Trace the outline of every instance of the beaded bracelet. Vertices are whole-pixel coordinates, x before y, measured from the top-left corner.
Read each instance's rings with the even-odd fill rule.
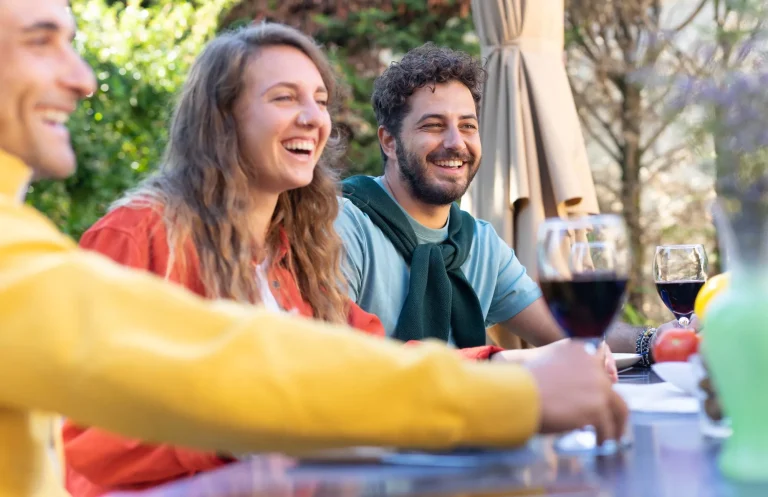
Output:
[[[651,345],[653,338],[657,331],[657,328],[648,328],[636,338],[636,353],[641,356],[641,366],[649,367],[654,362],[652,354]]]

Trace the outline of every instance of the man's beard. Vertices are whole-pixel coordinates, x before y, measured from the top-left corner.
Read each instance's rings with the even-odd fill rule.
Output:
[[[439,206],[448,205],[458,200],[464,195],[478,170],[476,158],[468,152],[463,154],[442,149],[437,152],[431,152],[424,160],[407,150],[401,140],[396,139],[396,154],[400,168],[400,176],[410,192],[416,199],[426,204]],[[468,170],[465,182],[458,181],[448,185],[430,183],[428,171],[430,166],[426,163],[432,161],[458,159],[467,162],[465,166]]]

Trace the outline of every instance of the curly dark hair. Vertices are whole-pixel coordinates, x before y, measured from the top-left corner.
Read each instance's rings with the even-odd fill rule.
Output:
[[[416,90],[425,86],[457,81],[465,85],[471,92],[478,114],[482,95],[482,87],[486,77],[486,72],[479,60],[467,53],[428,43],[407,52],[399,62],[394,62],[375,80],[372,96],[372,103],[378,124],[395,136],[399,136],[404,118],[410,111],[409,98]],[[387,158],[382,149],[382,158],[385,163]]]

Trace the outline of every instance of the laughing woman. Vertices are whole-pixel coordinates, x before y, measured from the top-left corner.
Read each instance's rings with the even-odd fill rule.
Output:
[[[166,154],[160,171],[123,198],[81,238],[81,246],[100,252],[125,265],[148,270],[208,297],[250,302],[335,323],[345,322],[367,333],[385,335],[380,321],[348,300],[340,270],[342,243],[332,226],[338,212],[336,161],[341,149],[332,132],[331,108],[337,101],[337,87],[327,58],[311,39],[291,28],[276,24],[260,24],[218,37],[207,46],[192,68],[173,117]],[[63,430],[68,489],[74,497],[94,497],[111,491],[148,487],[222,466],[230,458],[168,446],[154,446],[118,437],[97,429],[79,427],[67,422]]]

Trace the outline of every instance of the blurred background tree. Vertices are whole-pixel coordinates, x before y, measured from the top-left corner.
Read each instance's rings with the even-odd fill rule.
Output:
[[[158,165],[166,142],[167,125],[177,91],[183,82],[189,67],[206,42],[219,31],[259,20],[274,20],[293,25],[316,37],[328,50],[349,91],[340,120],[340,129],[349,137],[348,173],[376,173],[381,170],[375,119],[369,103],[373,80],[386,64],[408,49],[428,41],[476,52],[480,50],[471,35],[472,25],[468,0],[386,0],[382,1],[294,0],[275,1],[267,0],[208,0],[202,3],[167,0],[130,0],[126,3],[110,0],[88,0],[71,4],[80,26],[75,44],[93,68],[98,80],[98,91],[80,105],[69,124],[78,161],[77,174],[64,182],[40,182],[30,188],[28,200],[52,219],[64,231],[76,239],[105,212],[109,204]]]
[[[480,54],[471,19],[470,0],[156,0],[85,0],[71,3],[80,28],[75,44],[97,73],[98,91],[81,105],[69,122],[79,166],[76,176],[64,182],[41,182],[31,186],[28,200],[54,220],[67,233],[77,239],[120,194],[158,166],[165,145],[167,125],[176,94],[192,61],[207,41],[219,31],[261,20],[282,21],[314,36],[327,49],[348,90],[338,125],[350,142],[345,174],[380,174],[381,163],[370,97],[373,80],[386,66],[410,48],[429,42]],[[714,192],[714,179],[733,163],[726,149],[707,128],[697,123],[701,105],[677,97],[691,90],[691,82],[715,79],[739,70],[765,72],[768,8],[765,0],[677,0],[673,1],[566,0],[566,64],[588,144],[602,211],[622,212],[631,227],[636,251],[632,305],[625,308],[625,319],[636,322],[669,318],[659,305],[650,274],[649,253],[657,243],[704,243],[714,256],[714,238],[706,207]]]
[[[733,136],[714,132],[707,124],[708,113],[734,107],[735,98],[724,98],[728,94],[748,93],[730,80],[734,72],[752,73],[755,77],[737,78],[739,82],[753,81],[760,87],[757,76],[766,60],[768,5],[764,0],[639,0],[631,3],[618,0],[565,0],[567,68],[588,144],[601,210],[622,213],[629,227],[634,259],[629,304],[643,316],[654,321],[670,317],[659,305],[651,274],[652,255],[657,244],[703,243],[709,255],[711,274],[719,272],[718,252],[709,212],[715,178],[729,173],[736,164],[724,140]],[[741,138],[747,135],[741,119],[733,128]],[[723,105],[706,107],[714,99]]]
[[[663,2],[656,0],[638,0],[631,2],[616,0],[566,0],[565,18],[568,43],[568,70],[584,133],[605,159],[610,174],[595,174],[597,185],[600,189],[601,210],[622,212],[627,224],[633,258],[628,301],[634,309],[642,310],[649,297],[655,298],[655,289],[647,277],[651,248],[661,241],[661,233],[648,229],[648,208],[643,208],[644,190],[669,171],[688,162],[688,143],[671,137],[685,107],[671,113],[667,105],[675,86],[656,84],[659,76],[676,77],[686,74],[698,74],[702,69],[685,54],[685,34],[711,0],[698,0],[678,3],[680,17],[674,20],[664,16]],[[687,204],[702,200],[688,197]]]

